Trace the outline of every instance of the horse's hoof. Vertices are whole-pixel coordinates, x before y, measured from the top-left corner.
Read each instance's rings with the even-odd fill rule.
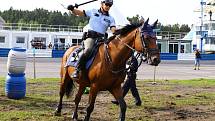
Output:
[[[61,113],[56,111],[55,111],[54,115],[57,116],[61,116]]]
[[[77,120],[78,118],[78,114],[73,112],[72,117],[73,120]]]

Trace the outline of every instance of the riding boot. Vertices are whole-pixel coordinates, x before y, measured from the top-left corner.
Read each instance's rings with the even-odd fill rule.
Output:
[[[79,73],[81,70],[82,67],[83,69],[83,65],[85,64],[83,64],[85,57],[83,53],[80,55],[79,61],[78,59],[77,65],[74,72],[73,71],[72,78],[78,79],[79,77]]]

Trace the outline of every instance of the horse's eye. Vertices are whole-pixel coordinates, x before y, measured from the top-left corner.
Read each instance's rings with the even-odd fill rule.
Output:
[[[150,37],[148,35],[144,35],[145,40],[146,39]]]

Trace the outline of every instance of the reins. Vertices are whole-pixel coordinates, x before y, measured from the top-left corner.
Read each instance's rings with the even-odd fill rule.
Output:
[[[118,35],[115,37],[117,41],[118,39],[122,44],[126,46],[134,52],[137,52],[136,57],[137,59],[141,54],[142,56],[141,52],[136,51],[135,49],[126,43],[124,43],[120,37],[120,35]],[[109,54],[108,49],[108,44],[104,43],[105,55],[105,59],[110,63],[108,64],[113,65],[113,63]],[[130,68],[124,68],[117,70],[113,70],[113,67],[111,70],[112,73],[116,74],[124,71],[125,72]],[[143,39],[141,34],[141,41],[143,49],[144,49],[145,45],[144,47],[145,44],[143,44],[142,39]],[[138,68],[140,66],[143,60],[142,61],[142,57],[141,60],[139,64],[138,63]],[[136,31],[134,39],[135,38],[136,38],[137,29]]]
[[[108,48],[108,44],[104,43],[104,47],[105,51],[104,50],[105,54],[105,60],[109,62],[110,65],[113,65],[113,63],[107,49]],[[129,69],[128,68],[124,68],[117,70],[113,70],[113,69],[112,67],[111,71],[113,74],[117,74],[121,72],[125,72]]]
[[[116,36],[117,40],[121,40],[119,41],[133,51],[137,51],[136,50],[126,43],[123,42],[119,36],[121,35],[118,35]]]

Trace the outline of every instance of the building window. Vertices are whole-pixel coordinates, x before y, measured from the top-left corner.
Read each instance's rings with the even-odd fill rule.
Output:
[[[214,45],[215,45],[215,38],[211,38],[211,44]]]
[[[0,36],[0,43],[5,43],[5,37],[4,36]]]
[[[215,38],[213,37],[209,37],[207,38],[206,39],[205,44],[210,44],[215,45]]]
[[[69,48],[69,45],[65,45],[65,41],[66,43],[65,38],[54,38],[54,49],[57,50],[63,50],[66,48],[64,47]]]
[[[205,44],[210,44],[210,38],[206,38],[205,40]]]
[[[23,37],[17,37],[16,42],[17,43],[25,43],[25,38]]]
[[[77,39],[78,41],[78,45],[82,45],[81,44],[83,40],[81,39]]]
[[[72,39],[72,46],[76,46],[77,44],[77,39]]]
[[[170,43],[169,46],[169,53],[178,53],[178,44],[172,43]]]
[[[82,39],[72,39],[72,46],[81,45]]]
[[[46,38],[40,37],[34,37],[34,38],[31,42],[32,47],[36,49],[46,49]]]

